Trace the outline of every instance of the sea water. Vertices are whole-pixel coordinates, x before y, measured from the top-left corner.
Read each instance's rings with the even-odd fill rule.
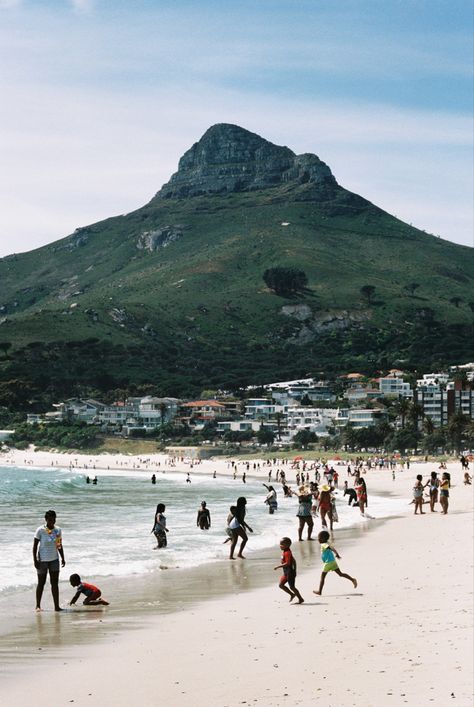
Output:
[[[37,527],[44,524],[44,512],[53,508],[57,514],[57,525],[61,527],[68,574],[74,572],[100,585],[101,577],[119,577],[156,572],[163,568],[186,568],[226,559],[229,545],[224,545],[226,521],[230,505],[234,505],[239,495],[247,498],[247,521],[254,531],[249,537],[246,554],[252,556],[262,549],[273,546],[277,555],[279,539],[284,534],[297,539],[297,498],[284,498],[280,485],[274,484],[278,491],[278,510],[271,516],[264,501],[267,491],[260,480],[248,476],[246,485],[233,477],[191,474],[191,483],[185,482],[186,474],[178,471],[155,471],[158,483],[151,485],[150,472],[99,471],[98,485],[86,484],[85,475],[76,470],[55,468],[47,469],[0,467],[0,508],[3,524],[0,540],[0,597],[34,585],[36,577],[32,556],[33,537]],[[406,501],[371,495],[369,487],[369,515],[379,518],[397,515],[406,510]],[[165,503],[168,532],[168,548],[154,550],[156,543],[152,530],[157,503]],[[337,497],[338,522],[335,529],[367,522],[360,515],[359,510],[348,506],[340,490]],[[196,526],[197,511],[203,499],[211,512],[212,526],[205,532]],[[315,518],[315,534],[321,523]]]

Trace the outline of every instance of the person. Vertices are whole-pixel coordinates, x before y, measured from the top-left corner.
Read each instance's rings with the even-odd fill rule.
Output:
[[[164,515],[166,508],[164,504],[161,503],[157,505],[155,515],[154,525],[151,532],[155,535],[157,541],[157,545],[155,549],[167,547],[167,538],[166,533],[170,532],[166,526],[166,518]]]
[[[464,485],[471,485],[472,477],[467,470],[464,474]]]
[[[357,494],[355,490],[356,489],[350,488],[348,487],[348,483],[346,480],[344,483],[344,491],[343,496],[349,495],[348,504],[349,506],[354,505],[354,506],[358,505],[357,498]]]
[[[442,514],[448,514],[449,500],[450,476],[449,472],[443,472],[442,477],[440,484],[440,502],[442,509]]]
[[[246,472],[243,472],[242,477],[242,481],[245,485],[246,481]]]
[[[98,481],[97,477],[96,475],[92,481],[92,484],[95,485],[97,485]]]
[[[186,479],[186,483],[191,483],[190,473],[188,471]]]
[[[364,515],[365,507],[368,506],[367,489],[366,485],[365,480],[362,476],[359,476],[355,483],[355,488],[360,509],[361,515]]]
[[[86,484],[90,484],[91,481],[89,476],[87,476],[86,479]]]
[[[413,496],[415,508],[414,509],[414,514],[417,514],[419,508],[420,514],[424,514],[422,509],[423,505],[423,491],[424,487],[422,481],[423,476],[419,473],[416,477],[416,482],[413,488]]]
[[[242,539],[237,557],[244,559],[243,550],[248,540],[246,529],[251,533],[253,532],[252,528],[245,522],[246,508],[247,501],[245,497],[239,497],[236,504],[234,517],[229,526],[232,532],[232,534],[229,559],[234,560],[234,553],[239,537]]]
[[[308,487],[304,485],[299,487],[298,500],[299,504],[297,514],[296,514],[299,520],[298,535],[298,540],[302,541],[302,537],[304,528],[307,524],[307,537],[308,541],[312,541],[312,532],[314,524],[312,513],[312,495]]]
[[[211,518],[209,509],[207,507],[206,501],[202,501],[197,513],[197,526],[202,530],[208,530],[211,526]]]
[[[314,594],[321,595],[323,590],[327,574],[332,571],[333,571],[339,576],[350,580],[353,584],[354,588],[357,588],[357,580],[346,573],[342,573],[335,559],[340,559],[340,556],[335,547],[329,544],[330,535],[327,530],[323,530],[318,535],[318,540],[320,543],[322,561],[324,563],[320,581],[319,590],[314,590]]]
[[[233,536],[233,532],[232,532],[234,528],[238,527],[238,522],[233,522],[237,511],[237,507],[232,505],[229,509],[229,513],[227,519],[226,531],[227,537],[223,544],[231,542]]]
[[[282,551],[281,564],[275,567],[274,570],[283,569],[283,573],[279,581],[279,588],[290,595],[290,603],[296,596],[298,600],[298,604],[305,602],[299,591],[295,585],[296,573],[296,561],[291,551],[291,539],[287,537],[283,537],[280,541],[280,548]],[[288,587],[284,586],[288,583]]]
[[[438,476],[436,471],[432,471],[429,479],[425,486],[429,486],[429,496],[430,512],[436,512],[434,507],[438,500],[439,481]]]
[[[154,486],[156,483],[156,475],[154,472],[151,477],[151,482]]]
[[[101,590],[95,586],[81,581],[81,577],[77,574],[72,574],[69,579],[71,586],[76,587],[76,593],[70,602],[72,607],[80,597],[81,593],[85,595],[85,598],[83,602],[84,605],[102,605],[107,606],[110,604],[105,599],[101,598]]]
[[[329,518],[330,530],[333,531],[333,511],[332,504],[331,491],[330,486],[326,484],[321,487],[319,497],[319,502],[318,507],[322,525],[327,528],[326,516]]]
[[[266,484],[263,484],[268,491],[265,501],[269,508],[269,514],[274,514],[274,511],[278,509],[277,493],[273,486],[270,486]]]
[[[45,525],[38,528],[35,533],[33,544],[33,559],[34,565],[37,571],[38,581],[36,591],[36,611],[41,611],[41,602],[48,571],[50,578],[51,590],[55,611],[61,611],[59,604],[59,555],[61,558],[61,567],[65,566],[65,561],[64,550],[62,544],[62,533],[61,529],[55,525],[56,521],[56,512],[53,510],[48,510],[45,514]]]
[[[216,478],[217,475],[215,469],[213,473],[213,479],[217,479]]]

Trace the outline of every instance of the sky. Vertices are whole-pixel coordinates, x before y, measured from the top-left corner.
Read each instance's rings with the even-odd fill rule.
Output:
[[[338,182],[412,225],[457,243],[473,246],[473,96],[472,92],[473,8],[470,0],[124,0],[0,0],[0,256],[30,250],[68,235],[77,228],[145,205],[176,170],[179,158],[213,123],[235,123],[299,154],[312,151],[330,166]]]

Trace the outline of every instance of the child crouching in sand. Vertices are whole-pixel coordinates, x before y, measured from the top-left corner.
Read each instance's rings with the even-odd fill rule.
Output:
[[[284,592],[290,595],[290,603],[296,596],[299,604],[305,602],[295,585],[296,573],[296,562],[291,551],[291,539],[287,537],[283,537],[280,542],[280,548],[282,551],[281,564],[275,567],[274,570],[283,569],[283,575],[280,577],[279,586]],[[284,586],[288,583],[288,587]]]
[[[320,582],[319,590],[314,590],[314,594],[321,595],[322,593],[326,577],[330,571],[334,571],[336,574],[349,580],[353,583],[354,588],[357,588],[357,580],[349,575],[341,572],[335,558],[340,559],[340,556],[335,548],[328,543],[330,536],[328,531],[322,530],[318,536],[318,540],[321,546],[321,557],[324,564]]]
[[[110,604],[105,599],[101,598],[101,590],[93,585],[83,582],[78,574],[72,574],[70,577],[70,584],[77,589],[76,593],[70,603],[71,606],[75,604],[82,592],[85,596],[83,603],[85,605],[102,605],[106,606]]]

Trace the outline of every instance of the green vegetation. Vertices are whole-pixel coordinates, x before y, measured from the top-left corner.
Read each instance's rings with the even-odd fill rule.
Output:
[[[308,185],[289,185],[253,192],[168,200],[156,199],[137,211],[82,228],[79,232],[44,248],[0,259],[0,404],[15,410],[42,410],[62,398],[74,395],[100,395],[117,388],[130,392],[148,384],[160,395],[195,397],[204,389],[236,390],[243,386],[312,375],[333,376],[345,370],[371,374],[382,368],[399,367],[420,373],[449,363],[470,361],[474,358],[472,300],[474,263],[473,250],[426,235],[341,188],[316,197]],[[152,252],[137,246],[141,235],[171,224],[179,224],[183,236]],[[282,269],[302,273],[306,280],[285,293],[264,287],[262,273]]]
[[[72,424],[62,423],[53,423],[44,425],[30,424],[23,423],[15,427],[15,433],[11,439],[11,445],[19,449],[26,448],[29,444],[33,444],[38,447],[50,449],[53,448],[73,450],[95,449],[99,444],[97,428],[83,423],[76,423]]]
[[[290,296],[295,293],[303,291],[307,284],[307,278],[304,272],[295,268],[283,267],[277,267],[264,270],[263,279],[268,287],[278,295],[283,296]]]

